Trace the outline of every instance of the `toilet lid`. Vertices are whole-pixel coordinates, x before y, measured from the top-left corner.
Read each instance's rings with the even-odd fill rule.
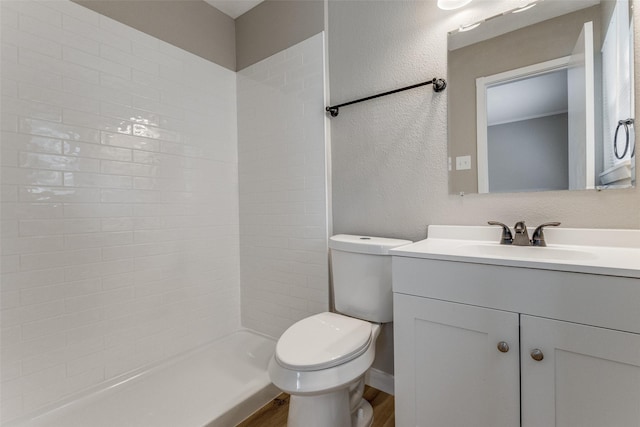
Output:
[[[310,371],[324,369],[339,365],[357,357],[366,351],[371,341],[371,324],[365,321],[330,312],[317,314],[299,321],[286,330],[277,342],[276,349],[276,360],[286,368],[302,371]]]

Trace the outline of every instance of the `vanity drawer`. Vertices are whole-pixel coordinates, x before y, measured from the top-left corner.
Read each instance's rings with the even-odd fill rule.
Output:
[[[393,292],[444,300],[584,324],[631,332],[640,333],[640,280],[633,278],[494,265],[393,256]]]

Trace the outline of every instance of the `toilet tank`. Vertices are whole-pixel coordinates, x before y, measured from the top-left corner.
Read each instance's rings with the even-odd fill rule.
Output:
[[[411,241],[404,240],[365,236],[345,235],[335,235],[329,239],[329,246],[331,250],[332,275],[335,309],[340,313],[372,322],[384,323],[393,321],[393,305],[391,263],[390,249],[412,243]]]

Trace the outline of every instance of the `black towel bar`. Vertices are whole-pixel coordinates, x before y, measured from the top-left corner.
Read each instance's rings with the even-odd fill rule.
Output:
[[[440,92],[444,90],[447,85],[444,79],[433,78],[432,80],[427,81],[409,86],[374,95],[356,100],[348,102],[333,106],[328,106],[325,110],[330,113],[331,117],[336,117],[339,113],[339,108],[361,102],[392,94],[411,89],[427,85],[432,84],[435,92]]]

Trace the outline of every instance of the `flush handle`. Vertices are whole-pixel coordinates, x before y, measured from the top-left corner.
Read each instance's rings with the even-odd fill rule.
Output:
[[[509,346],[507,342],[503,341],[502,341],[498,343],[497,348],[500,352],[505,353],[507,353],[509,350]]]
[[[544,357],[543,352],[539,349],[535,348],[530,354],[532,359],[536,361],[542,361]]]

